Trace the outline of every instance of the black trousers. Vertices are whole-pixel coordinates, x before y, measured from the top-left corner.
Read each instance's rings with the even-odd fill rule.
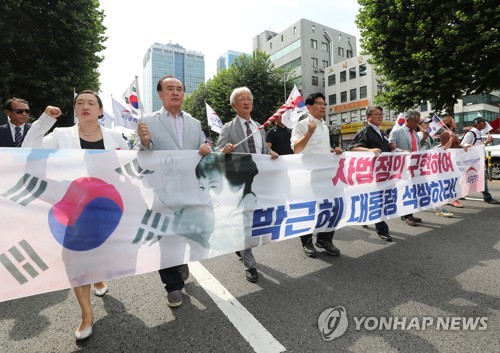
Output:
[[[332,242],[333,237],[334,235],[334,231],[330,231],[332,232],[323,232],[317,233],[317,242]],[[308,235],[300,236],[300,240],[301,240],[303,246],[311,239],[312,239],[313,234],[306,234]]]
[[[179,270],[179,268],[184,265],[180,265],[176,266],[159,270],[159,273],[162,281],[165,285],[166,292],[171,292],[177,290],[181,290],[184,286],[184,282],[181,277]]]
[[[380,221],[382,222],[375,223],[376,230],[378,234],[385,234],[389,232],[389,228],[385,221]]]

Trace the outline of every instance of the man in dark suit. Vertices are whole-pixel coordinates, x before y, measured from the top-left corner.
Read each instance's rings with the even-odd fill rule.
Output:
[[[185,87],[183,83],[170,74],[161,78],[157,85],[158,94],[162,102],[162,108],[158,111],[144,117],[138,125],[135,148],[141,150],[198,150],[199,154],[203,156],[211,153],[211,148],[206,144],[200,121],[194,118],[189,114],[181,110],[184,98]],[[169,307],[174,308],[182,305],[182,289],[189,275],[189,269],[187,264],[160,269],[159,274],[167,292],[167,303]],[[167,253],[163,248],[163,243],[160,243],[161,253]]]
[[[383,121],[383,109],[378,106],[369,106],[366,110],[367,125],[357,132],[352,144],[351,151],[355,151],[372,152],[378,155],[384,152],[390,152],[396,148],[395,143],[390,143],[384,133],[380,128]],[[391,243],[392,239],[389,233],[389,228],[386,222],[382,221],[375,224],[376,229],[379,237]]]
[[[0,126],[0,147],[21,147],[23,140],[31,126],[32,125],[27,122],[31,114],[28,102],[26,100],[18,98],[9,98],[4,105],[4,111],[8,118],[8,123]]]

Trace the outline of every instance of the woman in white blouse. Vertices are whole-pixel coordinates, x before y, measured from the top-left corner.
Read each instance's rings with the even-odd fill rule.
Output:
[[[129,149],[128,145],[121,133],[106,128],[99,125],[98,120],[103,114],[103,105],[99,96],[92,91],[86,90],[79,93],[74,100],[74,109],[79,122],[71,127],[56,128],[49,134],[45,135],[55,123],[62,113],[58,107],[48,106],[42,115],[32,126],[25,138],[22,147],[54,149],[58,148],[77,149]],[[74,291],[82,312],[82,320],[75,332],[75,336],[78,341],[89,337],[92,333],[93,315],[90,299],[91,284],[74,287]],[[103,282],[94,283],[95,295],[104,296],[108,290],[108,286]]]

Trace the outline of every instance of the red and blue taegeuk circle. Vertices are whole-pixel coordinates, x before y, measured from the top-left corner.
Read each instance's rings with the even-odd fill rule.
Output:
[[[87,251],[97,248],[107,240],[118,226],[124,210],[122,198],[114,186],[100,179],[91,177],[85,177],[74,180],[69,187],[62,199],[49,210],[48,220],[50,229],[55,239],[65,248],[76,251]]]
[[[138,97],[135,95],[130,95],[129,97],[129,101],[132,106],[136,109],[140,108],[139,107]]]

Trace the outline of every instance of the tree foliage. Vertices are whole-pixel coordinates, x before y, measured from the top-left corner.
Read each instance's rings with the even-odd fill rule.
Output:
[[[210,105],[219,116],[223,122],[227,122],[234,118],[235,113],[229,102],[230,95],[235,88],[245,86],[251,90],[254,97],[254,102],[252,118],[260,123],[264,122],[284,103],[283,86],[284,77],[289,74],[289,70],[276,69],[266,53],[256,50],[251,57],[242,56],[236,59],[229,69],[222,70],[205,84],[201,84],[190,96],[185,99],[183,109],[201,120],[203,128],[207,129],[205,101]],[[288,93],[293,89],[293,83],[290,79],[286,83]]]
[[[361,32],[361,46],[364,54],[370,54],[376,71],[382,77],[386,90],[377,97],[378,102],[393,109],[404,110],[418,106],[421,102],[430,101],[434,104],[436,111],[445,110],[449,113],[453,113],[453,107],[457,100],[465,95],[489,92],[497,88],[500,81],[500,33],[498,24],[500,23],[500,8],[497,2],[492,0],[460,0],[452,1],[430,0],[357,0],[361,7],[356,22]]]
[[[42,112],[47,105],[55,105],[60,107],[67,117],[65,121],[68,125],[72,123],[72,114],[73,89],[80,91],[86,89],[99,90],[99,78],[98,67],[103,58],[97,54],[105,48],[102,43],[106,40],[105,29],[102,23],[104,17],[97,0],[48,0],[44,1],[4,0],[0,6],[0,78],[0,98],[4,100],[13,96],[24,98],[30,102],[30,106],[35,113]]]

